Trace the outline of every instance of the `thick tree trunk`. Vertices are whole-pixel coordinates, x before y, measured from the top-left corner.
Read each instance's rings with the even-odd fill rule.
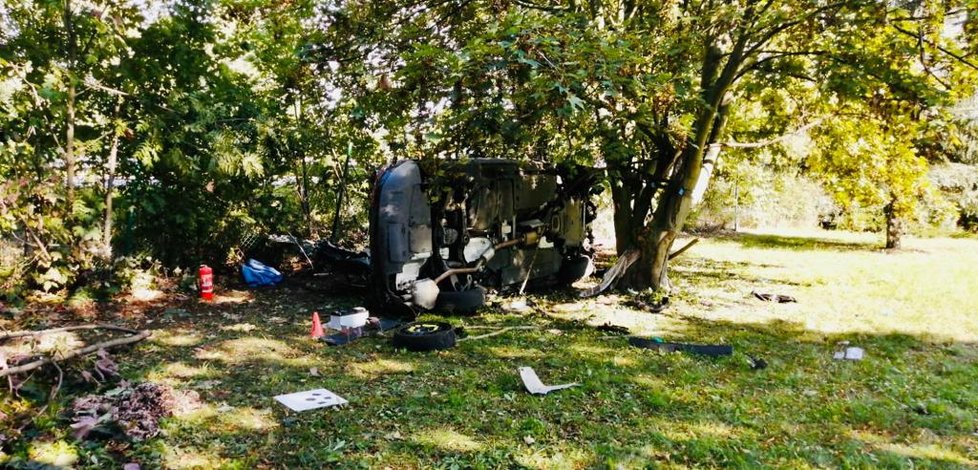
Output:
[[[728,110],[727,91],[736,78],[742,62],[747,40],[746,36],[740,36],[729,54],[724,54],[718,45],[708,45],[701,72],[700,83],[704,106],[699,112],[678,160],[679,167],[672,175],[666,188],[658,198],[650,224],[639,232],[638,240],[642,255],[633,265],[623,278],[625,286],[637,289],[652,288],[658,290],[669,286],[667,275],[670,250],[683,227],[697,198],[702,197],[711,176],[713,166],[720,149],[716,143],[725,125]],[[635,222],[644,224],[644,220]]]
[[[622,181],[612,181],[612,198],[614,213],[614,224],[616,240],[616,252],[620,255],[629,249],[638,246],[637,234],[642,227],[642,221],[636,221],[632,207],[632,199],[634,198],[635,190],[626,186]]]
[[[903,226],[903,222],[897,214],[894,208],[896,204],[895,199],[884,207],[884,211],[886,222],[886,236],[885,249],[900,249],[902,245]]]

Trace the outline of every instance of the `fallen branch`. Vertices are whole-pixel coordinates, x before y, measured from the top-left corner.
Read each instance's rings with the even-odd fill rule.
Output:
[[[85,324],[72,326],[32,331],[33,330],[14,331],[0,334],[0,341],[21,337],[34,336],[42,336],[48,334],[68,331],[83,330],[102,329],[126,332],[130,334],[138,334],[142,332],[133,329],[106,324]]]
[[[668,259],[671,260],[679,256],[700,241],[700,238],[695,238],[681,248],[674,252],[668,255]]]
[[[3,377],[33,370],[56,361],[63,361],[95,352],[101,349],[106,349],[138,342],[150,336],[151,332],[147,330],[139,332],[134,330],[108,325],[81,325],[77,327],[68,327],[49,330],[43,330],[44,332],[61,331],[66,331],[70,329],[92,329],[101,328],[126,331],[135,333],[133,335],[97,343],[82,348],[71,350],[61,354],[57,359],[50,357],[46,357],[15,367],[9,367],[0,371],[0,377]],[[23,334],[19,336],[32,336],[28,334]],[[27,333],[25,332],[15,332],[18,333]]]

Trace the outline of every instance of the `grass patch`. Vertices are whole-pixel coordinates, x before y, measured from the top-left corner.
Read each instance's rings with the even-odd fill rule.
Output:
[[[905,252],[880,252],[868,236],[821,232],[814,234],[750,234],[706,240],[678,260],[671,273],[678,291],[665,315],[653,315],[630,308],[630,295],[616,294],[581,301],[564,292],[532,297],[531,312],[506,314],[498,301],[477,317],[424,316],[461,325],[535,325],[539,327],[466,342],[449,351],[422,354],[393,350],[385,340],[367,339],[342,348],[329,348],[307,338],[309,311],[354,304],[355,298],[328,298],[286,289],[227,295],[235,301],[187,308],[190,315],[164,315],[165,304],[148,314],[157,330],[153,340],[120,357],[126,379],[159,381],[198,392],[207,406],[199,412],[167,419],[161,437],[120,447],[101,442],[75,443],[53,406],[22,438],[4,449],[19,458],[43,454],[87,468],[137,461],[145,467],[420,468],[764,467],[924,467],[963,468],[978,466],[978,345],[978,324],[972,308],[978,304],[978,239],[909,240]],[[640,333],[689,342],[724,342],[734,345],[734,356],[716,359],[635,349],[592,328],[605,322],[625,325]],[[320,387],[331,389],[350,400],[349,407],[293,414],[273,401],[271,396]],[[515,368],[520,365],[533,366],[547,383],[579,382],[583,385],[539,398],[525,393]],[[833,361],[831,357],[840,340],[865,349],[868,357],[858,362]],[[766,304],[750,297],[751,290],[793,295],[798,304]],[[765,358],[768,368],[750,369],[747,355]],[[26,404],[6,398],[0,411]],[[68,383],[66,390],[86,391],[92,387]]]

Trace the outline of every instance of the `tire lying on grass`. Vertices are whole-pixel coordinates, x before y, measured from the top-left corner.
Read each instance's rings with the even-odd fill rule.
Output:
[[[454,329],[450,324],[441,322],[419,322],[407,325],[394,333],[392,343],[395,348],[419,352],[448,349],[456,345],[456,335]]]
[[[462,291],[441,291],[438,295],[434,310],[448,313],[461,314],[472,314],[480,307],[485,304],[485,288],[478,286],[474,288]]]

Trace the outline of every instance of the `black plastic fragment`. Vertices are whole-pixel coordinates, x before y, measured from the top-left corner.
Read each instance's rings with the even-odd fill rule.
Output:
[[[730,345],[712,345],[666,342],[657,341],[652,339],[637,337],[629,337],[629,344],[636,347],[655,350],[661,352],[675,352],[677,351],[713,357],[728,356],[733,354],[733,347]]]

